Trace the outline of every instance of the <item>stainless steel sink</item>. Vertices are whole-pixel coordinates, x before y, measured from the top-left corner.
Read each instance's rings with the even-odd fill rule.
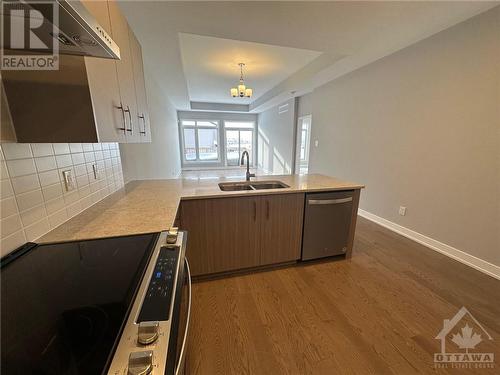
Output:
[[[262,181],[260,182],[255,182],[251,183],[251,185],[254,189],[258,190],[269,189],[275,189],[288,188],[289,186],[279,181]]]
[[[219,187],[221,191],[235,191],[250,190],[254,190],[249,184],[245,183],[219,183]]]
[[[289,186],[284,183],[280,181],[250,181],[248,182],[239,182],[219,183],[220,190],[225,191],[235,191],[250,190],[254,190],[275,189],[288,188]]]

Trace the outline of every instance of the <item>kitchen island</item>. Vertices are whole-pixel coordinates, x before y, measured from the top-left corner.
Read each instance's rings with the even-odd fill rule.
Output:
[[[220,191],[218,184],[222,182],[236,182],[232,178],[195,179],[145,180],[128,182],[124,187],[43,236],[37,242],[42,243],[67,241],[156,232],[166,230],[175,225],[190,232],[188,243],[193,243],[194,251],[188,247],[188,254],[191,253],[192,262],[195,275],[210,274],[263,265],[292,261],[290,253],[273,258],[272,254],[280,253],[279,249],[264,252],[269,259],[261,261],[261,250],[257,251],[257,242],[262,243],[252,234],[267,226],[261,226],[256,230],[244,233],[240,231],[240,235],[221,247],[219,242],[214,242],[216,233],[211,228],[219,228],[222,234],[227,233],[219,239],[230,238],[227,226],[233,221],[249,228],[244,217],[250,215],[253,221],[257,223],[257,215],[268,215],[275,211],[287,210],[289,213],[278,212],[281,218],[289,218],[289,222],[281,220],[272,225],[279,233],[268,232],[266,236],[270,242],[274,238],[292,238],[289,243],[293,248],[293,257],[297,256],[301,238],[304,193],[342,191],[353,190],[355,194],[351,227],[353,238],[360,189],[362,185],[318,174],[307,175],[285,175],[259,176],[256,181],[280,181],[289,186],[285,188],[264,190]],[[210,258],[210,251],[203,252],[203,259],[198,258],[201,249],[209,243],[222,252],[228,248],[232,249],[232,255],[226,252],[224,258],[230,260],[227,265],[217,265],[213,268],[205,260]],[[238,258],[244,257],[243,263],[234,258],[234,244],[237,239],[238,248],[254,241],[253,252],[242,252]],[[272,198],[275,205],[256,200],[265,196]],[[220,216],[221,209],[228,214],[224,217]],[[214,210],[215,217],[210,216],[209,210]],[[230,218],[225,225],[217,220],[226,220]],[[208,211],[199,211],[202,206]],[[285,235],[285,231],[293,236]],[[295,211],[290,215],[290,209]],[[293,227],[287,228],[290,223]]]

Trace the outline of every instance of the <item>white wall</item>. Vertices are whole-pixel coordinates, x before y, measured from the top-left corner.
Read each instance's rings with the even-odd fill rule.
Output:
[[[307,115],[311,115],[312,113],[313,93],[309,93],[304,95],[297,98],[297,117],[299,117]]]
[[[178,136],[177,113],[170,101],[150,75],[146,73],[146,87],[151,125],[151,143],[137,144],[120,144],[120,148],[122,156],[124,177],[126,182],[139,179],[161,179],[176,178],[179,174],[181,169]]]
[[[311,147],[311,170],[366,184],[366,189],[362,191],[360,208],[494,264],[500,264],[500,6],[492,10],[462,23],[334,81],[314,91],[312,138],[319,140],[319,148]],[[408,207],[406,216],[398,216],[399,205]]]
[[[291,99],[275,107],[273,107],[259,114],[258,119],[258,166],[266,172],[274,174],[288,174],[292,173],[294,155],[295,141],[295,124],[296,116],[295,99]],[[278,109],[287,105],[287,111],[280,114]]]

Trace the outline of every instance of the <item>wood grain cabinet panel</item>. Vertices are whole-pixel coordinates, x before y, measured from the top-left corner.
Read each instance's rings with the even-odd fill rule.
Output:
[[[258,266],[260,261],[258,210],[258,197],[240,197],[236,198],[224,198],[193,200],[183,200],[181,206],[181,228],[188,231],[187,256],[190,262],[192,274],[196,276],[241,269]]]
[[[205,275],[267,265],[294,261],[300,259],[302,233],[304,193],[278,195],[190,200],[182,200],[181,205],[181,211],[179,223],[181,229],[188,231],[188,242],[187,253],[194,276]]]
[[[302,227],[303,223],[304,197],[303,192],[298,194],[286,194],[262,196],[260,200],[261,245],[261,265],[287,262],[299,259],[301,255]]]

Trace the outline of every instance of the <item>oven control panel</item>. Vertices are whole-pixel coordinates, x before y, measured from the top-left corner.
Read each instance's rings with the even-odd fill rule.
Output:
[[[172,324],[172,319],[175,291],[180,265],[179,259],[183,259],[185,251],[184,231],[179,231],[174,244],[167,240],[168,232],[162,232],[159,237],[154,250],[130,313],[124,328],[107,375],[131,375],[140,374],[161,375],[165,374],[169,341]]]
[[[170,316],[170,307],[171,307],[175,273],[180,250],[179,246],[173,245],[163,245],[160,249],[159,253],[143,302],[137,321],[137,323],[152,321],[156,321],[169,320]]]

